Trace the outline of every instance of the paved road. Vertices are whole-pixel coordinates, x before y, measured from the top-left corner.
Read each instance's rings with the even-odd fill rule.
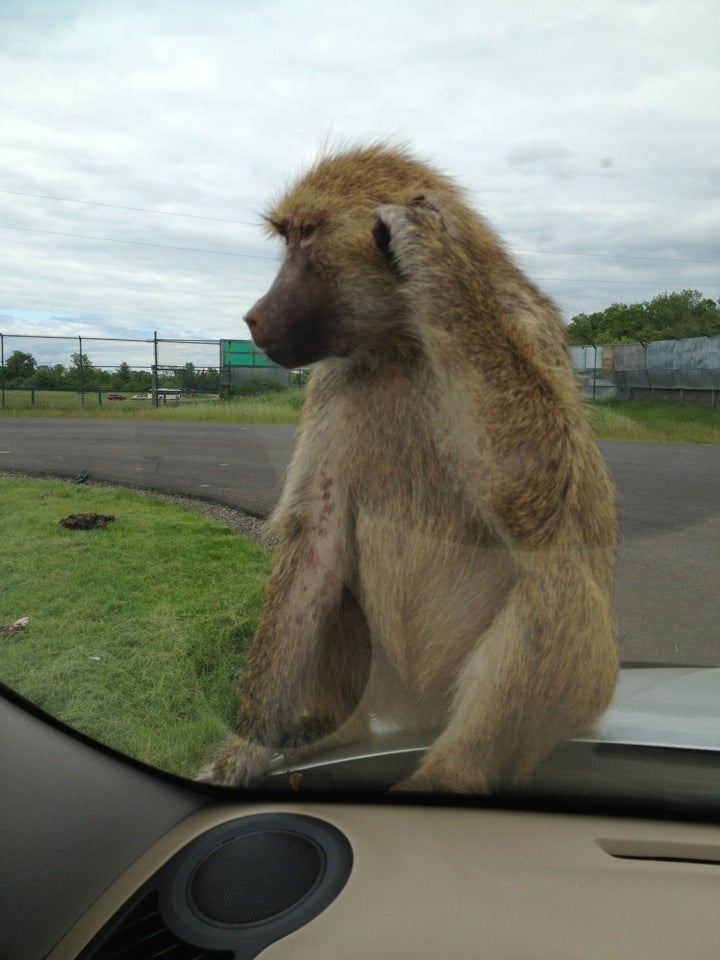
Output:
[[[612,442],[600,445],[618,486],[622,529],[616,604],[624,660],[641,662],[720,664],[720,447]],[[294,429],[288,426],[139,422],[99,420],[0,418],[0,470],[72,477],[85,468],[93,478],[140,488],[174,492],[220,502],[261,517],[267,514],[277,499],[293,443]]]
[[[0,469],[73,478],[82,469],[88,470],[93,479],[139,488],[181,494],[222,503],[262,518],[269,513],[279,495],[294,439],[295,428],[281,425],[269,426],[234,424],[175,423],[43,418],[0,418]]]

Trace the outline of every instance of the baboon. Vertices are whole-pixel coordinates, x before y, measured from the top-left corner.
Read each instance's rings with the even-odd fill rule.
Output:
[[[556,309],[512,263],[499,241],[452,181],[399,148],[377,145],[327,154],[278,201],[265,221],[286,243],[285,257],[275,281],[245,317],[257,347],[288,369],[314,364],[283,495],[271,521],[279,541],[257,631],[240,682],[236,728],[198,778],[228,785],[247,785],[262,779],[276,753],[362,737],[372,717],[434,732],[423,762],[398,789],[488,793],[521,784],[560,741],[585,732],[610,702],[617,678],[618,658],[611,598],[617,531],[614,491],[584,414]]]

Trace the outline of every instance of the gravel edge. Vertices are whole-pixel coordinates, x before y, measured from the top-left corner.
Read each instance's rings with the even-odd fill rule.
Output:
[[[119,485],[89,479],[83,483],[89,487],[112,489],[125,489],[146,497],[161,500],[188,509],[205,517],[230,527],[238,534],[254,541],[267,549],[271,548],[272,544],[268,535],[266,522],[234,508],[204,500],[200,500],[177,494],[170,494],[157,491]],[[65,478],[50,474],[44,475],[17,473],[9,471],[0,471],[0,478],[15,478],[40,481],[52,480],[62,482],[72,482]]]

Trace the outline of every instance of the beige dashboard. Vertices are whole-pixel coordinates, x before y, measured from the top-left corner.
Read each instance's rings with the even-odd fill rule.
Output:
[[[353,852],[353,866],[346,884],[334,901],[309,923],[268,946],[260,955],[268,960],[322,960],[326,958],[420,958],[504,960],[672,960],[717,957],[720,940],[720,827],[607,817],[436,807],[307,803],[301,804],[253,805],[214,805],[192,814],[159,840],[103,894],[49,955],[49,960],[73,960],[95,934],[152,874],[188,843],[219,824],[273,810],[304,814],[334,825],[348,838]]]

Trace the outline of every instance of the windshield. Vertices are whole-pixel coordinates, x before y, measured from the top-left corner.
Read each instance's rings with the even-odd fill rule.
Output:
[[[717,12],[711,3],[452,3],[442,10],[421,4],[244,4],[211,0],[204,4],[12,4],[4,11],[0,55],[3,127],[0,310],[0,681],[79,731],[159,769],[235,788],[263,786],[475,794],[599,790],[608,749],[628,750],[612,790],[664,794],[678,786],[673,754],[658,780],[647,780],[647,750],[696,752],[693,791],[717,794],[710,769],[720,750],[720,310],[716,232]]]

